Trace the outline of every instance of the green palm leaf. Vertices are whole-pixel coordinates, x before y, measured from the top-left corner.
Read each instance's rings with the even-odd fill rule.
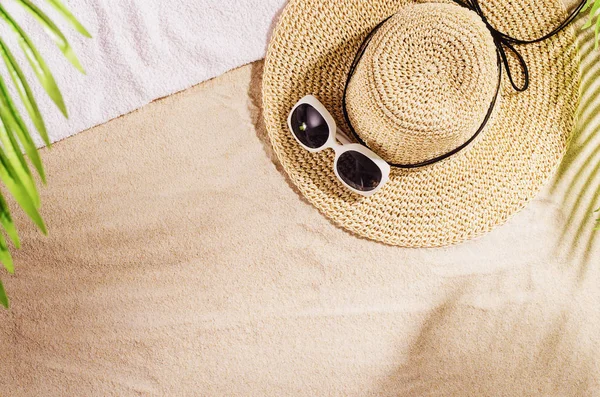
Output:
[[[66,7],[62,4],[60,0],[47,0],[49,4],[51,4],[76,30],[84,36],[90,38],[92,37],[88,31],[85,28]]]
[[[0,232],[0,260],[3,264],[6,269],[10,274],[14,274],[14,267],[11,255],[5,240],[4,236]]]
[[[597,13],[600,8],[600,0],[588,0],[588,1],[582,10],[583,13],[589,11],[589,18],[587,22],[583,27],[583,29],[587,29],[595,25],[594,34],[595,32],[595,48],[597,49],[599,44],[600,38],[600,20],[598,17]]]
[[[3,145],[5,158],[11,167],[10,171],[10,175],[22,186],[36,208],[40,208],[40,198],[34,181],[24,156],[12,132],[14,126],[7,115],[9,112],[6,108],[0,106],[0,141]]]
[[[3,285],[1,279],[0,282],[0,304],[6,308],[10,307],[9,306],[9,300],[7,296]]]
[[[61,93],[57,85],[53,76],[48,67],[31,40],[25,32],[0,3],[0,18],[4,19],[16,34],[19,40],[19,44],[35,74],[47,93],[61,111],[65,117],[69,116]]]
[[[0,37],[0,54],[4,60],[8,70],[21,99],[31,118],[38,132],[46,145],[50,146],[50,142],[43,119],[29,85],[23,73],[16,60],[2,39]]]
[[[52,40],[54,41],[65,56],[80,72],[85,73],[83,68],[63,33],[45,13],[28,0],[15,0],[20,4],[38,20]]]
[[[11,239],[16,248],[20,248],[20,241],[7,204],[2,194],[0,192],[0,224],[4,229]]]
[[[12,129],[17,135],[19,140],[24,147],[28,157],[34,165],[43,182],[45,182],[45,174],[42,162],[34,142],[30,134],[26,125],[22,119],[17,108],[9,95],[8,90],[1,76],[0,77],[0,106],[7,109],[6,116],[10,119],[6,121],[3,121],[4,125],[8,124],[13,127]]]
[[[46,227],[39,211],[41,202],[34,177],[29,167],[28,158],[44,183],[46,178],[42,162],[32,136],[13,99],[4,78],[0,77],[0,179],[17,203],[43,233],[47,233]],[[26,58],[42,87],[64,115],[68,117],[67,111],[62,95],[50,70],[29,37],[17,22],[0,3],[0,20],[7,24],[15,35]],[[20,98],[37,131],[48,146],[50,142],[42,116],[29,84],[18,62],[4,40],[0,39],[0,54]],[[30,0],[13,0],[25,8],[40,24],[55,43],[63,54],[80,72],[84,73],[84,70],[65,36],[55,23],[39,8]],[[0,192],[0,261],[9,273],[14,273],[13,261],[3,232],[7,234],[16,248],[20,247],[20,241],[7,204]],[[57,10],[61,16],[81,34],[91,38],[89,33],[59,0],[47,0],[49,4]],[[10,302],[0,280],[0,304],[8,308]]]
[[[41,230],[45,234],[47,234],[47,230],[38,210],[38,207],[30,195],[26,187],[22,182],[3,149],[0,148],[0,178],[10,192],[25,212]]]

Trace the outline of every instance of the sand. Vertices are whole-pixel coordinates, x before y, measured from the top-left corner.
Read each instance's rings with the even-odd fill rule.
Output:
[[[7,396],[331,396],[399,395],[414,396],[592,396],[600,390],[599,312],[600,284],[597,262],[583,266],[578,255],[557,253],[564,217],[558,199],[547,191],[505,225],[481,239],[450,248],[423,250],[392,247],[360,239],[333,225],[291,188],[269,149],[259,109],[262,63],[255,63],[147,106],[135,112],[68,139],[43,152],[50,183],[42,191],[43,213],[51,234],[44,238],[19,211],[15,211],[24,246],[15,254],[16,276],[1,275],[13,302],[11,311],[0,311],[0,394]]]

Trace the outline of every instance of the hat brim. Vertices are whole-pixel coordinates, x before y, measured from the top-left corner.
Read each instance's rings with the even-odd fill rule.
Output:
[[[288,130],[286,123],[289,111],[300,98],[308,94],[316,96],[334,116],[339,126],[344,129],[341,100],[347,73],[359,45],[371,29],[381,21],[414,1],[406,0],[291,0],[283,12],[271,39],[265,64],[263,82],[263,103],[266,127],[275,152],[291,180],[313,205],[340,226],[361,236],[389,244],[407,247],[434,247],[451,245],[479,236],[506,222],[509,217],[524,207],[550,178],[564,155],[574,124],[579,95],[579,61],[573,29],[569,27],[546,41],[517,47],[529,67],[530,88],[518,94],[505,78],[492,118],[478,138],[469,148],[442,162],[416,170],[392,169],[388,183],[376,194],[369,197],[358,196],[348,191],[335,177],[332,151],[310,153],[298,145]],[[567,14],[559,0],[512,0],[508,6],[499,0],[480,0],[481,5],[493,26],[516,37],[541,36],[562,22]]]

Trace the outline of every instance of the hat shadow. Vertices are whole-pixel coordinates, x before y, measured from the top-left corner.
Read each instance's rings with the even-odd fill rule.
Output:
[[[595,134],[600,118],[595,116],[599,114],[600,104],[592,100],[600,96],[600,86],[591,84],[600,73],[600,65],[591,59],[597,55],[591,44],[594,40],[593,30],[588,29],[578,35],[580,47],[587,46],[582,53],[582,93],[589,99],[580,105],[580,111],[586,112],[580,119],[569,149],[554,181],[552,201],[558,200],[566,211],[561,243],[556,246],[555,253],[580,259],[570,265],[579,266],[579,279],[584,279],[600,241],[600,231],[593,232],[594,218],[593,210],[600,206],[597,199],[600,194],[600,188],[596,182],[600,180],[600,166],[596,167],[597,159],[600,154],[600,140],[593,142],[588,138]],[[298,196],[302,202],[312,205],[292,181],[275,154],[264,120],[262,90],[264,59],[253,63],[251,67],[251,79],[248,91],[250,102],[248,106],[257,136],[263,146],[265,153],[289,186]],[[315,74],[321,73],[326,67],[327,60],[332,59],[341,47],[332,49],[316,65],[302,72],[292,84],[302,84],[306,77]],[[347,130],[345,122],[336,106],[329,109],[341,128]],[[347,194],[340,198],[353,205],[364,199],[353,194]],[[282,12],[282,7],[273,20],[268,33],[270,38]],[[331,224],[358,238],[368,240],[345,229],[326,217]],[[313,185],[320,186],[316,174],[308,173],[304,177],[313,179]],[[575,182],[584,180],[588,178],[583,188],[575,187]],[[586,146],[594,149],[591,154],[583,149]],[[567,185],[561,192],[560,185]],[[584,18],[579,17],[579,25]],[[593,95],[588,94],[593,91]]]
[[[251,72],[250,83],[248,89],[248,97],[250,100],[248,106],[252,124],[255,128],[256,134],[263,147],[265,153],[277,170],[283,177],[290,189],[296,193],[303,203],[310,204],[308,201],[291,180],[276,156],[269,138],[264,118],[262,89],[264,66],[264,59],[251,63]],[[267,35],[268,39],[265,43],[264,53],[267,52],[269,43],[281,15],[287,4],[286,2],[278,11],[271,22]]]
[[[254,125],[257,137],[261,143],[265,154],[274,165],[276,169],[282,176],[290,189],[297,195],[301,202],[311,206],[313,205],[302,193],[292,181],[278,159],[269,137],[264,119],[262,96],[262,85],[264,65],[264,59],[253,63],[251,67],[251,77],[248,92],[248,96],[250,100],[248,106],[253,126]],[[330,224],[355,238],[376,244],[380,244],[401,249],[405,248],[396,246],[383,242],[376,242],[372,240],[354,233],[340,226],[328,217],[323,216]],[[349,194],[348,199],[355,203],[362,199]],[[442,248],[433,247],[435,248],[423,248],[430,250],[444,249]]]
[[[248,94],[251,102],[249,105],[252,121],[256,129],[257,136],[263,145],[265,152],[269,158],[275,165],[277,169],[285,178],[289,186],[306,202],[308,202],[300,191],[293,183],[283,168],[276,155],[269,137],[264,119],[263,105],[262,88],[264,65],[264,60],[260,60],[252,64],[250,85],[248,90]],[[358,197],[353,194],[343,195],[343,199],[352,203],[359,202],[362,198]],[[305,176],[314,180],[314,185],[319,186],[318,181],[313,179],[317,177],[310,173]],[[340,119],[336,117],[336,122]],[[305,74],[309,75],[310,71]]]
[[[272,144],[269,137],[264,118],[262,89],[263,83],[264,59],[252,63],[250,83],[248,89],[248,96],[250,100],[248,106],[252,124],[255,128],[256,134],[262,145],[265,153],[277,170],[283,177],[289,187],[298,197],[304,203],[312,206],[312,204],[302,193],[292,181],[275,154]],[[279,20],[287,4],[286,2],[281,8],[274,17],[268,31],[268,39],[265,45],[265,53],[267,52],[269,43]],[[356,234],[340,226],[328,217],[325,216],[328,222],[335,227],[358,239],[372,242],[370,239]],[[342,198],[353,203],[365,199],[349,193]],[[304,72],[306,76],[310,75],[320,69],[316,67]],[[392,245],[381,242],[380,243],[388,246]],[[299,76],[299,81],[305,76]],[[331,59],[328,55],[325,59]],[[309,175],[310,179],[315,176]],[[314,185],[318,185],[317,180]]]
[[[274,165],[277,170],[283,177],[290,189],[292,189],[304,203],[310,204],[304,196],[293,183],[283,168],[274,151],[269,137],[264,119],[262,100],[262,85],[264,65],[264,59],[253,63],[251,67],[251,75],[250,84],[248,90],[248,95],[250,102],[248,105],[253,126],[254,125],[257,137],[261,143],[264,151],[268,158]]]
[[[249,108],[252,120],[258,137],[261,141],[268,157],[275,165],[277,169],[284,177],[288,185],[296,192],[303,202],[310,203],[304,196],[291,180],[281,164],[272,148],[272,144],[268,135],[264,119],[262,89],[264,62],[265,59],[252,63],[251,78],[248,93],[250,100]],[[310,76],[319,73],[326,68],[326,64],[334,59],[334,55],[344,50],[345,45],[340,45],[336,48],[332,48],[327,54],[322,57],[321,61],[305,70],[291,83],[301,85]],[[268,50],[268,46],[278,22],[287,4],[287,2],[276,14],[271,23],[268,33],[268,39],[265,45],[265,54]],[[340,198],[349,203],[354,204],[367,198],[358,196],[342,188]],[[335,107],[329,110],[334,117],[337,123],[341,123],[340,127],[346,128],[345,122],[341,117],[341,107]],[[304,176],[313,180],[313,186],[319,186],[320,182],[316,175],[308,173]],[[357,42],[361,42],[361,33],[356,31],[355,38]],[[304,89],[300,90],[306,94],[317,94],[312,90],[308,90]],[[325,151],[318,154],[324,156],[332,155],[329,151]],[[294,103],[301,98],[294,98]],[[362,239],[361,237],[351,233],[351,234]],[[334,221],[331,223],[337,226]]]
[[[313,205],[302,193],[295,184],[294,184],[278,159],[270,140],[264,119],[262,90],[262,86],[264,66],[264,59],[253,63],[251,67],[251,76],[248,91],[249,102],[248,106],[252,124],[254,125],[256,134],[263,147],[263,149],[266,155],[281,175],[290,189],[297,195],[301,202],[311,206]],[[357,234],[339,225],[327,216],[324,216],[328,223],[354,238],[374,244],[379,244],[400,249],[414,249],[412,248],[400,247],[383,242],[375,241]],[[349,199],[355,202],[361,199],[350,194]],[[441,250],[445,247],[435,247],[433,248],[421,248],[428,250]]]

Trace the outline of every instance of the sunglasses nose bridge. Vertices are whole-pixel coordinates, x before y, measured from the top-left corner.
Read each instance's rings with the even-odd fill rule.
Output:
[[[334,142],[328,146],[335,151],[336,160],[337,162],[337,159],[341,154],[347,150],[344,146],[336,142]]]

